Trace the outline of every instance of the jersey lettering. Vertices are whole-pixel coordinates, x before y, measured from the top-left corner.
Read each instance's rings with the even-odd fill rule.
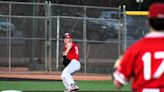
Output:
[[[150,80],[151,78],[151,68],[152,70],[151,65],[151,61],[152,63],[151,59],[152,55],[150,52],[146,52],[142,57],[143,62],[144,64],[143,63],[144,67],[144,79],[146,80]],[[155,72],[152,77],[155,78],[159,78],[164,72],[164,66],[163,68],[164,64],[164,51],[159,51],[157,52],[156,52],[153,54],[156,60],[157,59],[162,59],[162,62],[161,63]]]

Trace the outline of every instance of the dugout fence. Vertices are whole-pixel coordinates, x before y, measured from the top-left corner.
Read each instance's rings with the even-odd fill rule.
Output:
[[[90,73],[111,74],[113,65],[116,58],[123,53],[123,52],[128,46],[130,44],[145,34],[145,26],[140,23],[136,22],[136,25],[130,25],[133,20],[134,23],[134,18],[128,25],[128,21],[126,21],[127,16],[125,14],[125,6],[115,7],[106,7],[84,6],[69,5],[57,4],[53,4],[47,1],[43,3],[8,2],[0,1],[0,63],[0,72],[36,72],[51,72],[60,71],[63,69],[62,60],[62,55],[63,41],[62,37],[63,33],[68,32],[72,33],[74,41],[79,44],[80,48],[80,59],[82,66],[81,73]],[[135,26],[141,24],[142,29],[135,28]],[[137,32],[135,31],[132,32],[133,29],[138,30]]]

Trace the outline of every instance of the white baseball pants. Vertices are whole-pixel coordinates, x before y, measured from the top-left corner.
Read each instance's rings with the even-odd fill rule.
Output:
[[[68,64],[67,68],[66,66],[65,68],[62,72],[61,77],[63,83],[66,89],[70,89],[71,88],[71,84],[75,84],[75,82],[72,76],[74,72],[75,73],[77,71],[79,71],[81,66],[80,62],[75,59],[74,59]]]

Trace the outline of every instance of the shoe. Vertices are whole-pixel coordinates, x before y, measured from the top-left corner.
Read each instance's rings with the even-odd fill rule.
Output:
[[[73,92],[69,89],[65,89],[64,92]]]
[[[79,90],[79,87],[75,84],[71,84],[71,92],[78,90]]]
[[[70,89],[67,89],[63,92],[76,92],[80,89],[79,88],[76,84],[71,84],[71,85]]]
[[[64,92],[68,92],[66,88],[64,91]]]
[[[77,90],[67,89],[68,90],[64,90],[64,92],[77,92]]]

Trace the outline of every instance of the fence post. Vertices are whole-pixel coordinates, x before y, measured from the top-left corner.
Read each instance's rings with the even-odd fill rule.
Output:
[[[123,32],[124,30],[123,35],[124,39],[123,44],[123,51],[124,53],[127,47],[127,29],[126,25],[127,27],[126,22],[126,7],[127,6],[123,5],[123,20],[124,24],[123,28],[124,26],[123,30],[124,28]]]
[[[84,73],[88,72],[86,70],[87,66],[86,68],[87,60],[87,48],[86,44],[87,46],[86,37],[87,39],[86,34],[86,30],[87,32],[86,27],[86,5],[84,8],[84,15],[83,28],[83,39],[84,41],[83,46],[84,60]]]
[[[58,15],[57,17],[57,34],[56,47],[56,70],[60,69],[59,68],[59,31],[60,23],[60,19]]]
[[[9,53],[9,73],[11,70],[11,26],[8,26],[9,31],[8,29],[9,33],[8,31],[9,41],[8,42],[9,50],[8,55]],[[9,5],[9,15],[10,15],[9,19],[9,23],[11,23],[11,2]]]
[[[48,53],[47,51],[48,55],[48,65],[49,69],[48,67],[50,73],[52,70],[52,59],[51,61],[52,56],[51,58],[52,52],[51,54],[52,50],[52,32],[51,27],[52,29],[51,25],[52,25],[51,19],[50,15],[51,17],[51,1],[49,1],[48,4]]]
[[[51,59],[52,57],[51,56],[52,52],[51,54],[52,46],[51,47],[52,43],[52,37],[51,33],[52,35],[51,24],[51,16],[50,18],[51,14],[51,2],[49,1],[50,2],[46,1],[46,10],[45,8],[46,12],[45,11],[46,15],[45,13],[46,17],[45,30],[45,35],[46,39],[45,44],[45,67],[47,71],[51,72],[52,70],[51,62],[52,64]]]
[[[123,25],[122,27],[123,23],[122,22],[122,17],[121,6],[119,6],[119,25],[118,38],[118,56],[122,55],[121,54],[121,44],[122,42],[121,37],[122,29]]]

